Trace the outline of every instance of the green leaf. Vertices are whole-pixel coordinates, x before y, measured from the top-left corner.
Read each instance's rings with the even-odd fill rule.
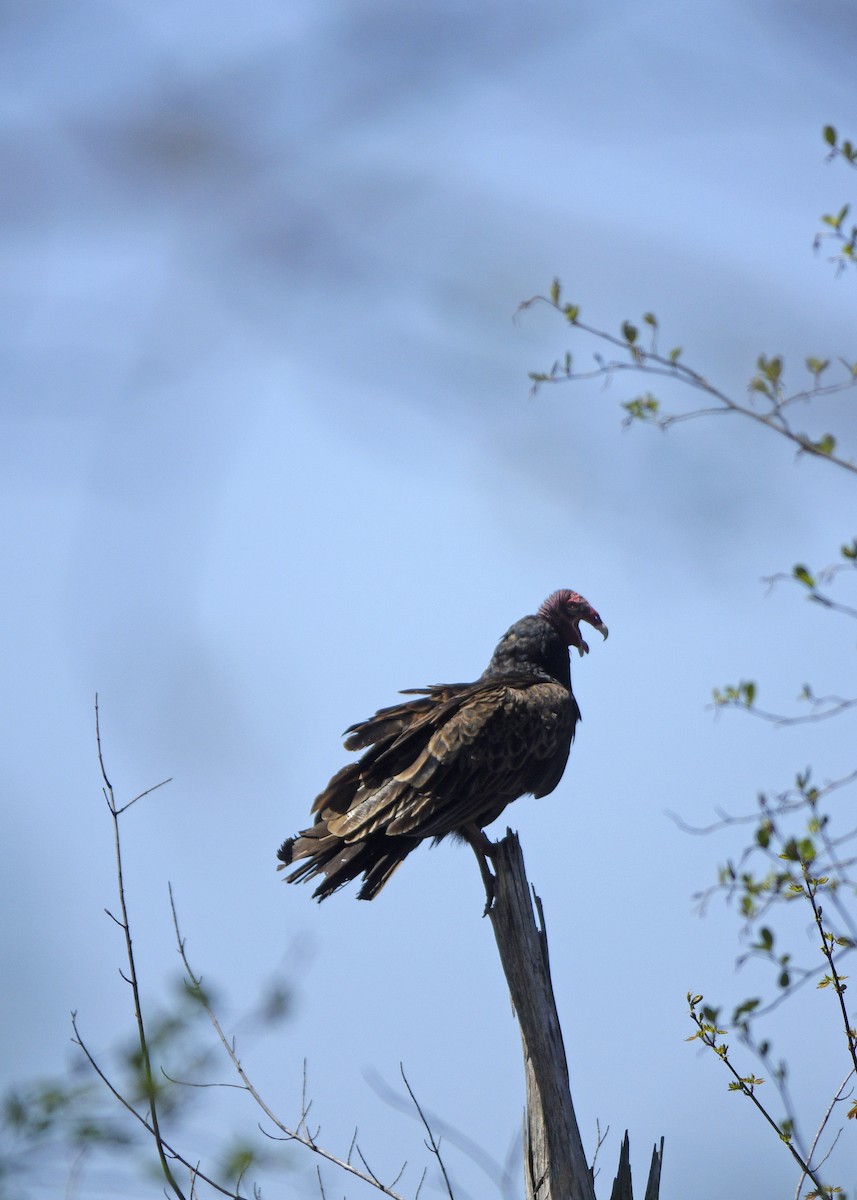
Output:
[[[550,299],[552,304],[556,306],[559,304],[561,289],[561,285],[558,278],[554,278],[551,285],[550,292]]]
[[[622,408],[628,413],[625,424],[627,424],[634,420],[645,421],[652,421],[656,420],[660,402],[649,392],[622,404]]]
[[[234,1147],[230,1148],[224,1156],[221,1168],[222,1173],[228,1180],[239,1179],[257,1162],[257,1157],[253,1147],[248,1143],[238,1142]]]
[[[815,846],[811,838],[801,838],[797,843],[797,849],[801,863],[806,864],[813,862],[817,855]]]
[[[21,1128],[25,1126],[28,1118],[28,1109],[25,1101],[16,1092],[11,1092],[3,1099],[3,1120],[13,1128]]]
[[[837,137],[835,128],[831,125],[826,125],[823,130],[823,138],[828,145],[834,146],[836,143]]]
[[[737,1023],[741,1017],[754,1011],[760,1003],[760,998],[752,998],[745,1001],[736,1008],[733,1014],[732,1022]]]
[[[569,323],[574,324],[576,323],[580,312],[579,306],[570,304],[566,304],[563,309],[563,313]]]
[[[622,333],[626,341],[632,346],[638,337],[638,329],[629,321],[624,321],[622,327]]]
[[[682,352],[682,347],[675,347],[671,349],[668,356],[670,361],[674,364],[678,362],[679,359]]]
[[[76,1122],[71,1132],[71,1136],[75,1143],[85,1145],[95,1144],[113,1146],[124,1146],[132,1144],[131,1136],[106,1122],[101,1123],[92,1119],[84,1119]]]
[[[836,445],[836,439],[829,433],[824,435],[822,439],[815,443],[811,443],[811,449],[816,453],[823,455],[829,455],[834,452]]]
[[[768,820],[764,820],[760,825],[756,831],[755,837],[758,845],[764,849],[768,847],[773,829],[772,823]]]
[[[658,322],[656,316],[650,312],[643,313],[643,320],[646,324],[655,329],[658,327]]]
[[[764,355],[760,355],[757,361],[757,368],[765,378],[775,385],[778,383],[781,377],[783,364],[781,356],[775,356],[769,359]]]
[[[816,581],[807,568],[803,564],[798,564],[793,569],[793,577],[804,584],[808,587],[814,589],[816,585]],[[798,784],[802,787],[804,785]]]

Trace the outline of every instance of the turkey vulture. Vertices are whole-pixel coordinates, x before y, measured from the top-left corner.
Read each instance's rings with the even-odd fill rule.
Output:
[[[585,620],[606,638],[608,631],[597,612],[580,594],[564,589],[554,592],[534,614],[517,621],[500,640],[484,673],[476,682],[405,690],[402,694],[419,696],[384,709],[346,730],[345,748],[366,752],[335,775],[313,804],[314,824],[283,843],[278,852],[280,869],[301,862],[286,878],[289,883],[322,876],[313,896],[321,901],[348,882],[362,875],[358,899],[372,900],[409,853],[427,836],[437,841],[454,832],[484,850],[488,843],[481,829],[496,819],[509,803],[528,792],[539,798],[551,792],[562,778],[580,712],[571,689],[568,647],[576,646],[581,656],[589,650],[578,626]]]

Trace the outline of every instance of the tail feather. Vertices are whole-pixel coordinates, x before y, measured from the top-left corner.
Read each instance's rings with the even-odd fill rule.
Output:
[[[313,893],[313,898],[321,901],[349,882],[363,876],[363,882],[358,894],[358,899],[371,900],[377,895],[401,863],[419,843],[419,839],[403,837],[392,838],[381,836],[351,843],[329,832],[323,822],[284,842],[277,853],[281,870],[301,859],[300,865],[286,876],[286,881],[292,883],[323,876],[322,880]]]

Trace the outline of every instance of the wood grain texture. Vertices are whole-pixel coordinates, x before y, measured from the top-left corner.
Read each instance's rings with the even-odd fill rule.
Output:
[[[566,1054],[551,979],[546,928],[541,901],[528,883],[519,839],[510,829],[504,838],[494,846],[490,859],[494,874],[493,901],[488,911],[521,1033],[526,1081],[526,1102],[524,1162],[526,1200],[596,1200],[593,1177],[583,1147],[572,1100]],[[628,1137],[626,1132],[610,1200],[633,1200]],[[658,1200],[663,1144],[654,1151],[644,1200]]]

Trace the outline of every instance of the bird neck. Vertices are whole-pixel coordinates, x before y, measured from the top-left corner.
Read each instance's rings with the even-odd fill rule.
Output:
[[[525,675],[542,675],[555,681],[570,689],[570,666],[568,648],[565,642],[548,621],[541,617],[534,616],[525,618],[513,625],[500,641],[484,674],[485,678],[518,674]]]

